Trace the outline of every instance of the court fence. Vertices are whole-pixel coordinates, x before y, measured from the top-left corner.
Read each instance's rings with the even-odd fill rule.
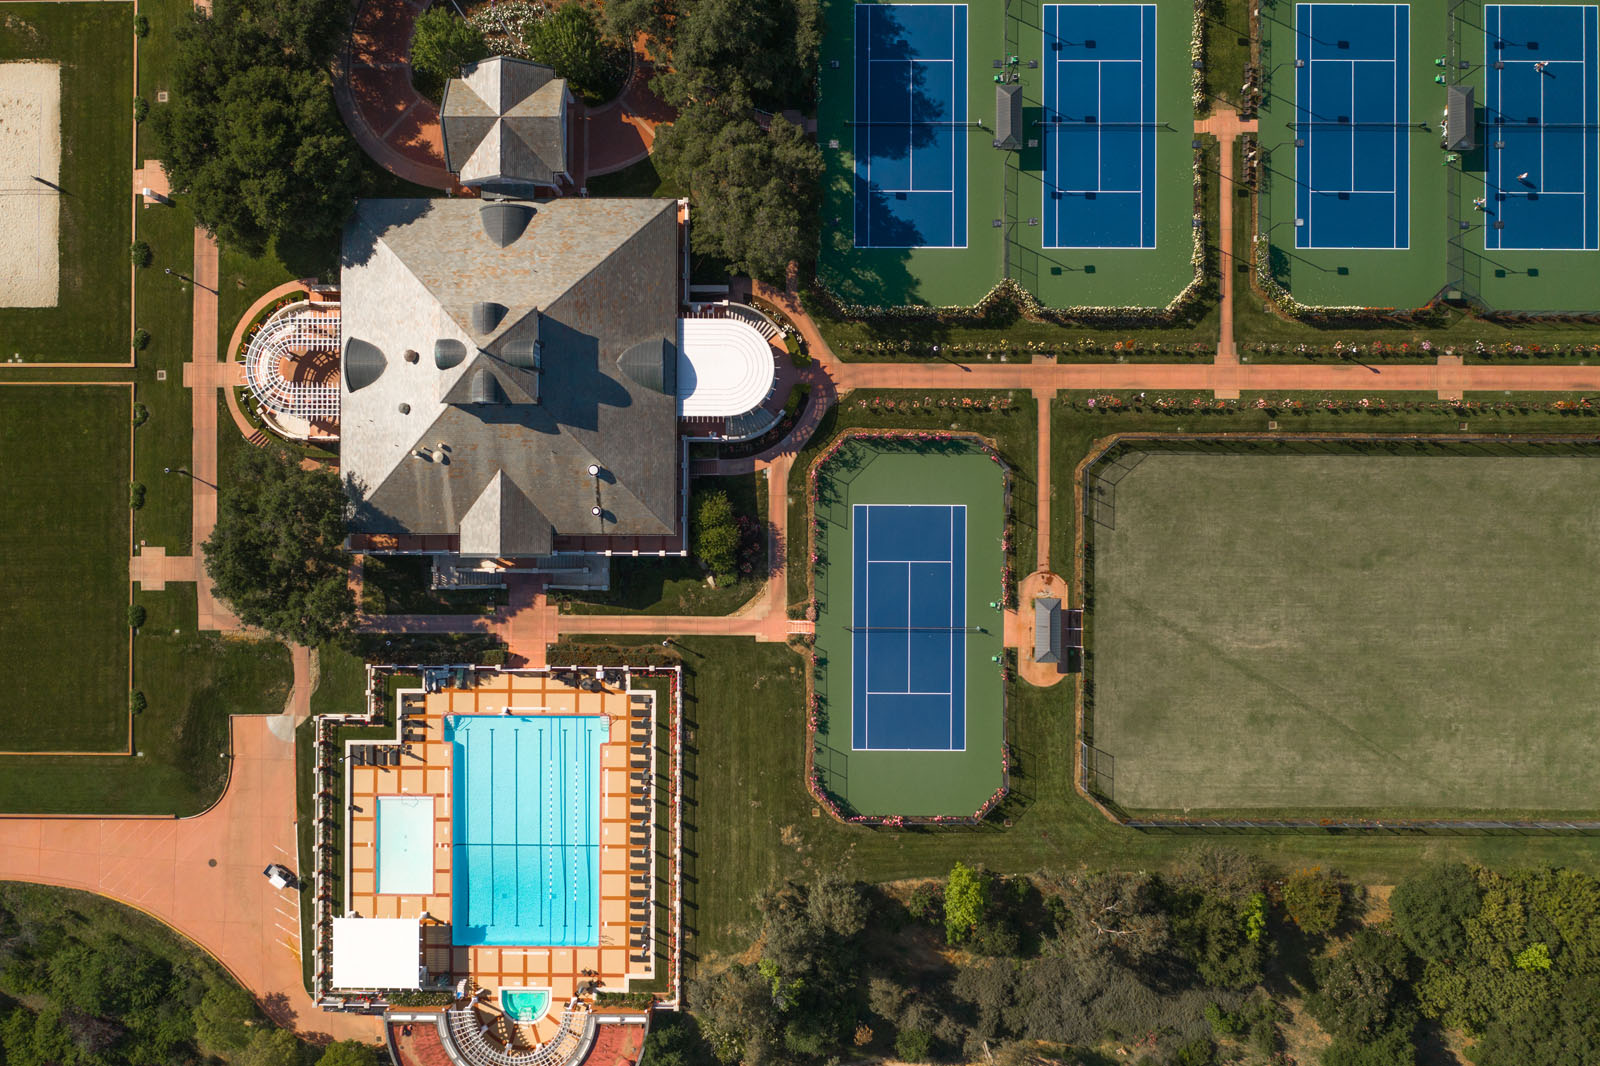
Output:
[[[850,512],[846,489],[881,453],[938,450],[953,452],[981,451],[1002,469],[1004,516],[1002,560],[1008,560],[1012,544],[1012,472],[994,440],[971,432],[882,429],[854,429],[843,432],[813,459],[807,471],[808,517],[812,542],[809,573],[812,603],[819,609],[826,604],[829,529],[843,529]],[[1014,658],[1007,649],[1001,676],[1001,784],[972,815],[864,815],[846,808],[828,787],[818,751],[827,746],[820,736],[829,733],[828,659],[812,647],[807,678],[807,737],[805,769],[807,788],[820,806],[839,822],[876,827],[969,828],[984,823],[1011,793],[1011,765],[1009,691],[1016,675]]]
[[[1115,487],[1151,454],[1280,455],[1426,455],[1487,458],[1574,457],[1600,459],[1600,439],[1591,434],[1475,435],[1325,433],[1284,435],[1275,433],[1175,434],[1117,433],[1094,441],[1074,472],[1074,493],[1078,516],[1074,548],[1074,584],[1083,609],[1084,647],[1079,682],[1074,697],[1079,756],[1074,769],[1074,788],[1110,821],[1134,829],[1197,832],[1260,830],[1414,833],[1487,832],[1600,833],[1600,821],[1542,818],[1516,819],[1453,818],[1148,816],[1127,814],[1115,804],[1115,756],[1095,747],[1094,548],[1097,530],[1114,528]]]

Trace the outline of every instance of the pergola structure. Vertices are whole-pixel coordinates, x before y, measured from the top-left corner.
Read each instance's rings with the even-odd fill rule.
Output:
[[[245,379],[247,387],[265,411],[273,415],[313,422],[337,422],[341,410],[340,389],[337,371],[340,340],[340,316],[338,303],[301,301],[276,311],[249,340],[245,358]]]

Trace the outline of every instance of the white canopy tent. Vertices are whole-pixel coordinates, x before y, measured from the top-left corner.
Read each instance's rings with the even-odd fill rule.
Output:
[[[333,923],[333,948],[332,987],[336,989],[419,989],[421,981],[421,940],[420,919],[334,918]]]

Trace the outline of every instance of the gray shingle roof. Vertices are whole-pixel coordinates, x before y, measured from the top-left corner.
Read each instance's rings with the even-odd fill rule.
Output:
[[[570,173],[566,128],[567,84],[549,67],[500,55],[463,67],[462,77],[448,81],[441,114],[446,165],[465,184],[500,183],[554,185],[559,174]]]
[[[1021,135],[1023,127],[1021,85],[1014,83],[996,85],[996,119],[994,147],[1008,150],[1016,150],[1022,147]]]
[[[388,358],[385,372],[366,386],[343,395],[341,462],[357,506],[352,533],[452,534],[484,546],[500,536],[500,554],[538,553],[552,534],[662,536],[679,532],[679,474],[675,398],[633,378],[618,365],[620,355],[640,345],[675,353],[680,230],[674,200],[565,199],[537,204],[523,234],[504,249],[483,229],[473,200],[363,200],[345,234],[342,264],[342,333],[345,346],[366,345]],[[472,308],[480,302],[500,303],[507,311],[488,333],[474,331]],[[407,348],[425,352],[442,346],[463,353],[457,363],[401,359]],[[598,482],[586,472],[591,463],[603,470]],[[604,515],[594,518],[597,486]]]
[[[1035,624],[1034,661],[1040,663],[1059,663],[1061,649],[1060,600],[1054,597],[1035,597],[1034,602]]]

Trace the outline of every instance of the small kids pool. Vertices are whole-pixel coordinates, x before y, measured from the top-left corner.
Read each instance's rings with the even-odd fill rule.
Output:
[[[377,890],[378,894],[429,895],[434,891],[433,848],[434,806],[432,797],[400,796],[384,796],[377,799]]]
[[[501,989],[499,996],[501,1009],[513,1021],[519,1023],[534,1023],[545,1015],[549,1007],[551,992],[547,989],[517,988],[519,989]]]

